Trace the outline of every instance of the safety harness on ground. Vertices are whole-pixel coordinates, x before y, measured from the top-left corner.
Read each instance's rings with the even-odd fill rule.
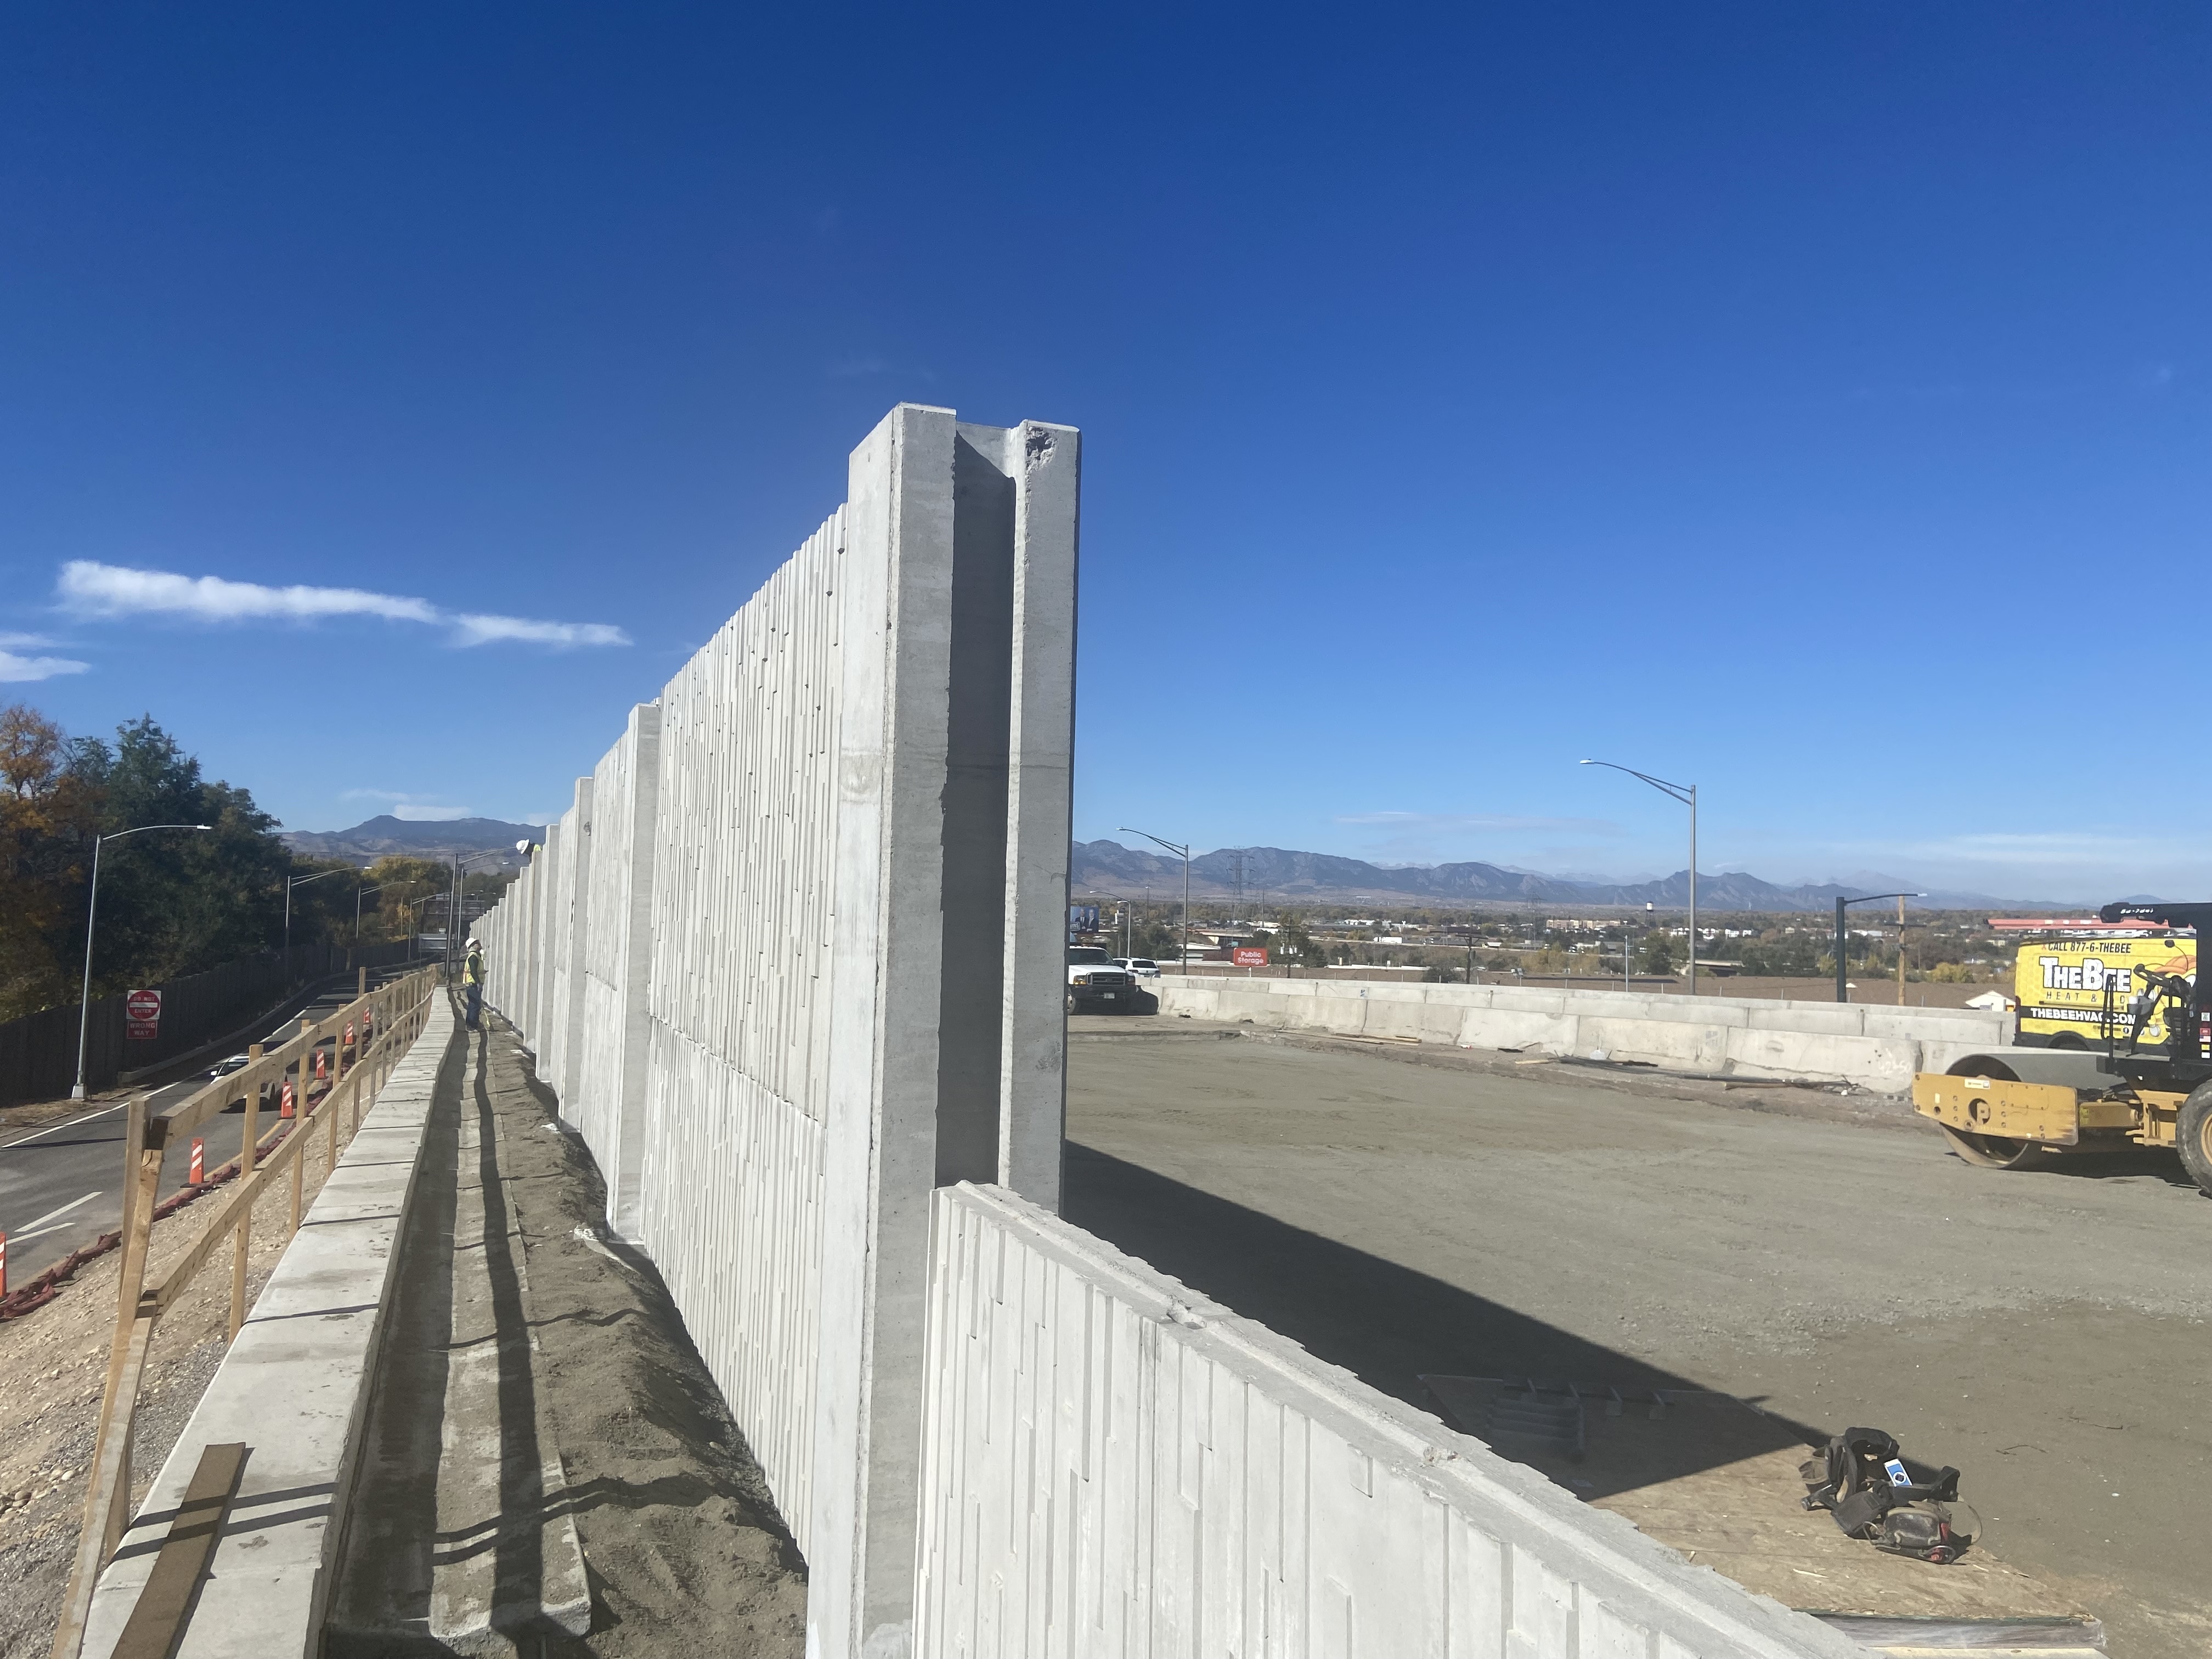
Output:
[[[1950,1504],[1956,1502],[1960,1472],[1954,1468],[1907,1469],[1895,1438],[1878,1429],[1853,1427],[1831,1439],[1823,1453],[1802,1462],[1799,1471],[1808,1489],[1803,1509],[1827,1509],[1847,1536],[1869,1541],[1883,1551],[1938,1564],[1954,1561],[1971,1540],[1954,1531]]]

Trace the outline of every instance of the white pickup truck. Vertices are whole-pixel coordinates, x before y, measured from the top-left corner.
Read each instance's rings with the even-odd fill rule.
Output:
[[[1115,965],[1103,947],[1072,945],[1066,951],[1066,1012],[1135,1012],[1139,997],[1133,975],[1125,969]]]

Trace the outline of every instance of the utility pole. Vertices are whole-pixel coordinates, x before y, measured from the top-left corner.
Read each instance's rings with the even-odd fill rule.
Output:
[[[1848,1003],[1847,956],[1848,939],[1846,906],[1895,898],[1899,900],[1901,915],[1904,899],[1927,895],[1915,893],[1888,893],[1847,898],[1839,896],[1835,902],[1835,1000],[1838,1003]],[[1900,931],[1900,952],[1902,948],[1902,934]]]

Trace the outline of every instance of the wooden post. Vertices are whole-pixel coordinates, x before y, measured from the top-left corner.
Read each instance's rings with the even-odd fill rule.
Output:
[[[1899,935],[1897,971],[1897,1006],[1903,1006],[1905,1003],[1905,897],[1900,894],[1898,900]]]
[[[89,1470],[82,1526],[52,1650],[58,1659],[75,1659],[81,1647],[92,1592],[101,1568],[120,1542],[128,1514],[131,1489],[130,1452],[138,1385],[154,1320],[138,1312],[163,1155],[166,1125],[148,1116],[144,1096],[131,1100],[126,1130],[127,1162],[124,1190],[122,1257],[117,1325],[112,1344],[92,1465]]]
[[[308,1091],[312,1075],[311,1052],[304,1040],[297,1064],[298,1079],[295,1118],[291,1133],[297,1136],[306,1131],[309,1102]],[[304,1171],[304,1142],[292,1164],[288,1238],[297,1232],[302,1212]],[[302,1040],[313,1030],[313,1021],[304,1018],[299,1022]]]
[[[245,1312],[252,1219],[250,1206],[234,1234],[228,1340],[234,1341],[242,1326]],[[261,1089],[258,1080],[246,1093],[239,1178],[242,1183],[252,1176],[257,1164],[258,1117]],[[249,1066],[262,1057],[262,1044],[251,1044],[248,1051]]]

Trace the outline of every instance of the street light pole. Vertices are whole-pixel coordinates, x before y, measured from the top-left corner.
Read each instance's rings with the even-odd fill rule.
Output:
[[[85,1070],[88,1029],[89,983],[92,969],[100,851],[106,841],[157,830],[179,830],[210,833],[215,827],[203,824],[160,824],[143,826],[106,836],[96,836],[88,896],[87,939],[81,994],[80,1039],[76,1073],[70,1098],[80,1101],[86,1098]]]
[[[1847,933],[1846,906],[1893,898],[1900,900],[1900,915],[1904,899],[1927,896],[1917,892],[1897,893],[1893,892],[1847,898],[1839,896],[1835,902],[1835,947],[1836,1002],[1848,1002],[1846,958]],[[1900,927],[1900,951],[1902,948],[1902,931]]]
[[[358,947],[361,926],[362,900],[368,893],[380,892],[392,885],[400,884],[388,883],[356,889],[356,915],[354,938],[355,945]]]
[[[1699,942],[1697,918],[1697,896],[1698,786],[1670,783],[1629,768],[1606,762],[1587,759],[1579,763],[1583,765],[1595,764],[1626,772],[1688,806],[1690,813],[1689,840],[1688,899],[1689,945],[1687,984],[1688,994],[1697,995],[1697,951]]]
[[[292,908],[292,892],[295,887],[331,876],[350,872],[344,869],[334,869],[304,877],[288,878],[285,894],[284,943],[286,969],[289,974],[289,927]]]
[[[1129,826],[1121,826],[1118,833],[1137,833],[1182,859],[1184,872],[1184,885],[1182,915],[1182,939],[1181,969],[1187,975],[1189,971],[1188,948],[1190,873],[1190,848],[1188,844],[1178,844]]]

